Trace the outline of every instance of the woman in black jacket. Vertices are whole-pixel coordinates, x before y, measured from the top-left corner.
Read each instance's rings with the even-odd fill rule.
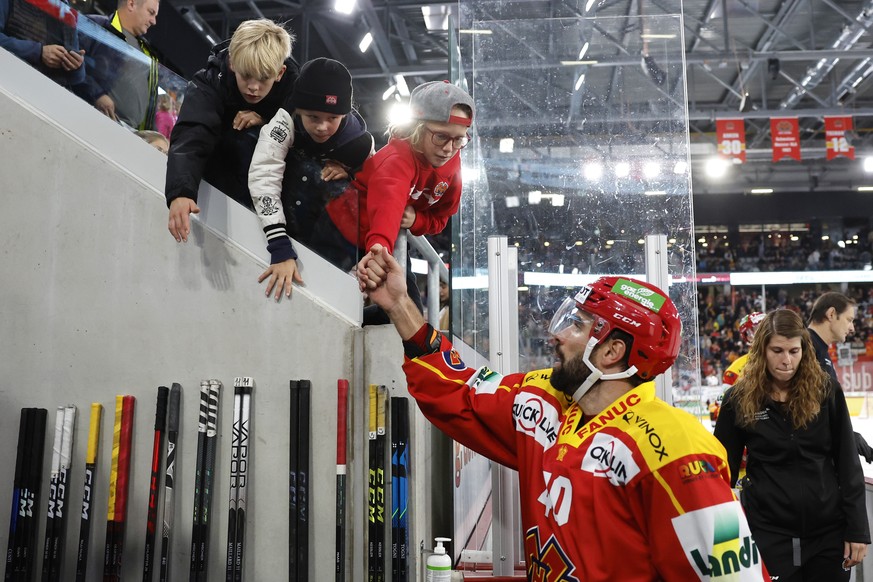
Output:
[[[842,391],[836,388],[817,362],[809,334],[800,317],[793,311],[782,309],[769,313],[757,329],[743,375],[725,395],[714,433],[726,448],[732,476],[735,482],[744,447],[748,449],[748,458],[741,496],[753,535],[771,577],[782,582],[810,580],[849,581],[851,567],[863,561],[870,539],[866,514],[863,476],[855,447],[851,422]]]

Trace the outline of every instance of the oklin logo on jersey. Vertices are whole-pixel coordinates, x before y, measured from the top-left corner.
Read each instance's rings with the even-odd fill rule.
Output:
[[[597,477],[607,478],[611,484],[618,486],[625,485],[640,472],[640,468],[634,460],[632,451],[619,439],[608,434],[598,433],[592,438],[590,446],[586,449],[581,469],[590,473]]]
[[[732,501],[726,503],[686,513],[673,519],[672,524],[689,562],[698,575],[700,581],[738,582],[762,580],[762,560],[751,534],[739,502]]]

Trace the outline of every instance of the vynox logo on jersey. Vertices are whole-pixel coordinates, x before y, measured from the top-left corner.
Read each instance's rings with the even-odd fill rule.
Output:
[[[742,508],[737,500],[686,513],[673,519],[672,524],[689,562],[698,574],[701,581],[722,581],[741,582],[761,579],[762,565],[761,558],[746,521],[742,516]]]

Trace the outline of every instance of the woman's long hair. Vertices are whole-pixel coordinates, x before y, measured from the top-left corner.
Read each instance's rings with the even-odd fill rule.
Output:
[[[767,368],[766,350],[772,338],[777,335],[792,339],[800,336],[802,356],[796,372],[789,384],[787,408],[795,429],[806,427],[818,414],[829,387],[829,376],[821,367],[815,356],[815,351],[808,331],[799,315],[789,309],[779,309],[769,313],[757,328],[749,353],[749,358],[741,376],[733,388],[731,399],[736,410],[737,421],[740,426],[754,426],[756,414],[764,408],[769,398],[773,380]]]

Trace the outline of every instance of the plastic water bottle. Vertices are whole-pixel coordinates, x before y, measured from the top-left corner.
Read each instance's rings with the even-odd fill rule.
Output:
[[[451,582],[451,570],[452,560],[447,554],[442,542],[450,542],[451,538],[435,537],[436,544],[433,554],[428,557],[426,563],[426,582]]]

